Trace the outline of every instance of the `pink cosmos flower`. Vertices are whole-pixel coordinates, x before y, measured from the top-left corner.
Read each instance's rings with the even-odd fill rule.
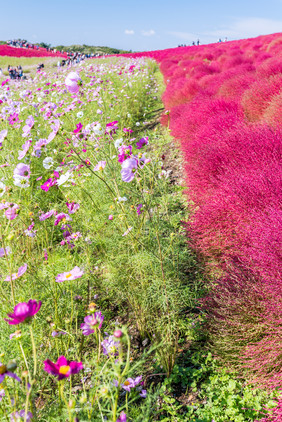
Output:
[[[10,416],[11,422],[18,422],[24,420],[27,422],[31,422],[32,418],[33,418],[33,414],[31,412],[27,412],[27,414],[23,408],[22,410],[13,412]]]
[[[45,213],[40,215],[39,218],[40,221],[43,221],[49,218],[55,214],[57,212],[53,209]]]
[[[117,422],[126,422],[127,420],[127,418],[125,412],[122,411],[120,414],[119,418],[115,421]]]
[[[26,120],[26,124],[23,128],[23,132],[22,137],[27,137],[29,135],[32,128],[34,124],[34,119],[32,115],[30,115]]]
[[[23,302],[18,304],[14,307],[14,312],[7,315],[7,316],[12,319],[4,319],[11,325],[17,325],[23,322],[27,321],[27,322],[40,310],[41,306],[41,301],[37,302],[36,300],[29,300],[28,303]]]
[[[67,202],[66,204],[68,208],[68,210],[70,214],[74,214],[80,207],[80,204],[73,202],[69,203]]]
[[[30,140],[27,140],[22,146],[22,151],[19,151],[18,160],[22,160],[24,158],[30,147],[32,142],[31,138]]]
[[[42,190],[46,191],[47,193],[48,191],[52,186],[56,185],[56,180],[53,180],[53,178],[49,178],[48,180],[47,178],[47,182],[46,180],[43,185],[40,186]]]
[[[99,171],[104,169],[106,165],[106,161],[99,161],[96,166],[95,166],[93,170],[95,171]]]
[[[82,129],[83,127],[82,123],[78,122],[80,123],[76,124],[76,129],[72,132],[75,134],[79,133]]]
[[[5,281],[9,281],[18,279],[20,277],[26,272],[27,268],[27,264],[25,263],[23,266],[19,267],[18,271],[16,272],[18,273],[12,273],[11,277],[10,275],[6,277]]]
[[[78,92],[79,91],[79,87],[82,83],[82,81],[78,73],[74,72],[72,72],[66,77],[65,82],[66,87],[70,93],[74,94]]]
[[[148,137],[144,137],[146,138],[142,138],[137,142],[136,143],[136,147],[137,149],[141,149],[143,146],[148,144]]]
[[[17,216],[17,211],[19,208],[20,207],[16,204],[10,204],[10,206],[6,209],[5,214],[6,218],[10,220],[14,220]]]
[[[5,247],[7,248],[0,248],[0,257],[3,257],[10,254],[11,252],[11,250],[9,246]]]
[[[139,376],[134,379],[130,378],[129,378],[122,384],[121,385],[122,388],[127,391],[130,392],[131,388],[133,388],[137,386],[141,381],[142,380],[142,376]]]
[[[119,163],[123,163],[126,159],[130,157],[132,153],[132,146],[130,145],[122,145],[118,147],[119,154],[118,157],[118,161]]]
[[[20,176],[21,177],[29,178],[30,176],[30,166],[26,164],[22,163],[19,163],[16,167],[13,174],[13,177],[16,178]]]
[[[59,213],[56,217],[54,224],[55,226],[58,225],[61,220],[65,219],[67,221],[72,221],[72,218],[67,214],[63,213]]]
[[[122,237],[123,237],[127,235],[128,235],[133,228],[134,227],[129,227],[123,235],[122,233]]]
[[[83,369],[83,365],[82,362],[71,361],[67,360],[64,356],[60,356],[57,361],[58,362],[54,363],[48,359],[48,360],[44,361],[44,370],[49,373],[53,375],[58,377],[58,380],[61,380],[79,372]]]
[[[59,274],[56,277],[56,282],[62,282],[68,280],[74,280],[80,278],[84,273],[83,269],[82,271],[78,266],[75,266],[72,270]]]
[[[138,162],[136,158],[129,158],[124,161],[123,161],[122,165],[121,176],[123,181],[128,183],[132,181],[134,179],[136,170],[137,170],[138,164]]]
[[[83,335],[87,336],[94,333],[97,327],[100,329],[101,329],[104,318],[104,317],[101,312],[102,311],[97,311],[99,312],[95,312],[94,315],[89,315],[84,318],[84,323],[81,324],[81,328],[83,332]]]
[[[12,125],[18,121],[19,121],[18,114],[16,113],[14,113],[10,115],[8,119],[9,120],[9,124]]]

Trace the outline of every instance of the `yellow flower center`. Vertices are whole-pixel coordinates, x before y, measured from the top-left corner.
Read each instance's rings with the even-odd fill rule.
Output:
[[[66,365],[64,365],[60,367],[59,372],[61,374],[66,375],[70,370],[70,366]]]
[[[69,278],[73,275],[70,273],[66,275],[66,278]]]
[[[125,387],[126,386],[130,385],[130,382],[126,380],[124,383]]]
[[[7,371],[7,367],[4,365],[0,365],[0,375],[2,375],[6,373]]]

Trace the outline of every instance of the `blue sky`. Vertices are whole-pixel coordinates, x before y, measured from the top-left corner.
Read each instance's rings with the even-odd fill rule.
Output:
[[[5,40],[13,38],[23,38],[33,42],[39,42],[43,41],[55,45],[84,44],[106,46],[136,51],[154,50],[175,47],[180,44],[190,45],[199,38],[201,43],[209,43],[216,42],[220,38],[237,39],[253,37],[282,31],[282,0],[202,0],[141,0],[74,0],[36,0],[14,0],[4,2],[1,6],[0,31],[0,40]]]

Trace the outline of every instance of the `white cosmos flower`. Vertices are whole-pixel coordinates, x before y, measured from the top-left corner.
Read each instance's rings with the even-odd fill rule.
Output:
[[[52,157],[46,157],[43,161],[43,166],[45,169],[49,169],[54,165],[54,161]]]
[[[120,138],[116,140],[114,144],[115,148],[118,148],[123,142],[123,138]]]
[[[23,176],[16,176],[14,179],[14,185],[22,188],[26,188],[30,186],[29,181],[29,179]]]
[[[59,179],[57,180],[57,184],[58,186],[62,185],[70,178],[71,174],[72,173],[67,171],[66,173],[61,175]]]
[[[77,113],[77,117],[79,118],[83,117],[84,113],[81,111]]]
[[[0,182],[0,197],[4,195],[6,187],[6,185],[2,182]]]

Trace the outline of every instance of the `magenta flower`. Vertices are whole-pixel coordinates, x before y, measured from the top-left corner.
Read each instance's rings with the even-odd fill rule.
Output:
[[[14,113],[10,115],[8,119],[9,120],[9,124],[12,125],[18,121],[19,121],[18,114],[16,113]]]
[[[122,411],[120,414],[120,415],[116,422],[126,422],[127,420],[127,418],[125,412]]]
[[[95,166],[93,170],[96,171],[100,171],[104,169],[106,165],[106,161],[99,161],[96,166]]]
[[[76,266],[71,270],[57,275],[56,278],[56,282],[62,282],[68,280],[74,280],[81,277],[84,273],[83,269],[82,271],[78,266]]]
[[[144,137],[146,138],[142,138],[137,142],[136,143],[136,147],[137,149],[141,149],[143,146],[148,144],[148,137]]]
[[[63,213],[59,213],[56,217],[54,224],[55,226],[58,225],[61,220],[70,221],[72,221],[72,218],[67,214]]]
[[[76,72],[72,72],[66,77],[65,82],[66,87],[70,93],[74,94],[78,92],[79,91],[79,87],[82,83],[80,76]]]
[[[53,375],[58,377],[58,380],[61,380],[70,376],[73,374],[76,374],[83,369],[83,365],[82,362],[71,361],[67,360],[64,356],[60,356],[57,361],[58,362],[54,363],[48,359],[48,360],[44,361],[44,370],[49,373]]]
[[[29,300],[28,303],[23,302],[18,304],[14,307],[14,313],[8,314],[9,319],[4,319],[11,325],[16,325],[26,321],[27,322],[29,322],[32,317],[40,310],[41,306],[41,301],[37,302],[36,300]]]
[[[17,375],[10,371],[8,371],[8,368],[4,365],[1,362],[0,365],[0,384],[1,384],[6,376],[8,376],[18,381],[19,382],[21,382],[21,380]]]
[[[101,312],[102,311],[97,311],[99,312],[95,312],[94,315],[89,315],[84,318],[84,323],[81,324],[81,328],[83,332],[83,335],[87,336],[94,333],[97,327],[100,329],[101,329],[104,318],[104,317]]]
[[[138,215],[142,215],[140,214],[143,213],[144,210],[142,210],[143,204],[138,204],[136,207],[136,211]]]
[[[136,158],[129,158],[124,161],[123,161],[122,165],[121,176],[123,181],[128,183],[132,181],[134,179],[136,170],[137,170],[138,164],[138,162]]]
[[[57,212],[53,209],[49,211],[40,215],[39,218],[40,221],[43,221],[49,218],[55,214]]]
[[[83,127],[82,123],[80,121],[77,125],[76,123],[76,129],[72,132],[75,134],[79,133],[82,129]]]
[[[9,281],[18,279],[20,277],[26,272],[27,268],[27,264],[25,263],[23,266],[19,267],[18,271],[16,272],[18,273],[13,273],[10,277],[10,275],[6,277],[5,281]]]
[[[66,204],[68,208],[68,210],[70,214],[74,214],[80,207],[80,204],[73,202],[69,203],[67,202]]]
[[[30,166],[23,163],[19,163],[16,167],[14,171],[13,177],[15,178],[19,177],[23,177],[28,178],[30,177]]]
[[[126,159],[130,157],[132,153],[132,147],[130,144],[129,146],[125,145],[122,145],[118,147],[119,154],[118,157],[118,161],[119,163],[123,163]]]
[[[40,186],[42,190],[46,191],[47,193],[48,191],[52,186],[56,185],[56,180],[54,180],[51,178],[48,179],[48,180],[43,183],[44,184]]]

